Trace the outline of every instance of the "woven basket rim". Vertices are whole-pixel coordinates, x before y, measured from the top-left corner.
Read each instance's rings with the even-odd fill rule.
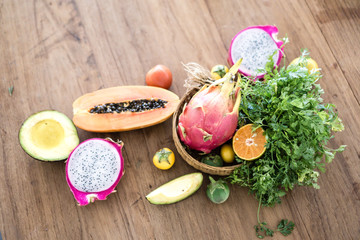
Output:
[[[233,170],[242,165],[241,164],[231,165],[233,166],[217,167],[211,166],[203,163],[197,160],[190,155],[186,150],[182,144],[180,140],[177,132],[178,118],[182,111],[184,106],[198,90],[197,88],[194,88],[185,93],[185,94],[181,99],[179,104],[173,116],[172,126],[172,130],[173,138],[177,150],[182,157],[188,164],[196,169],[201,171],[212,175],[227,176],[231,174]]]

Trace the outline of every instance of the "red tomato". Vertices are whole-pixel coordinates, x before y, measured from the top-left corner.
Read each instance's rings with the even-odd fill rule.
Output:
[[[170,70],[170,69],[163,65],[157,65],[150,69],[149,71],[146,75],[146,84],[149,86],[153,86],[160,87],[166,89],[170,88],[170,87],[172,83],[172,74]]]

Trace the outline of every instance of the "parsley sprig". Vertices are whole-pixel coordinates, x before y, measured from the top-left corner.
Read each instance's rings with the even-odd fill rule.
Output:
[[[266,226],[268,224],[265,222],[261,222],[260,219],[259,214],[260,216],[261,203],[261,200],[259,201],[259,205],[257,213],[257,218],[258,224],[254,226],[257,238],[263,239],[265,236],[269,236],[273,237],[274,234],[274,230],[271,229]],[[287,236],[292,233],[293,229],[294,229],[295,225],[293,222],[286,219],[282,219],[279,223],[276,230],[275,231],[277,231],[281,233],[282,235]]]
[[[310,186],[319,189],[317,182],[320,171],[325,172],[325,163],[330,163],[334,158],[336,153],[345,150],[344,144],[335,150],[326,146],[333,135],[333,131],[342,131],[344,127],[336,112],[334,104],[324,104],[321,95],[325,92],[317,82],[321,77],[320,71],[313,70],[310,74],[305,66],[305,62],[308,57],[308,52],[304,50],[297,64],[279,69],[273,69],[274,63],[271,57],[265,69],[267,73],[262,81],[243,80],[242,85],[242,100],[239,111],[239,125],[250,122],[264,129],[267,137],[266,151],[260,159],[249,162],[236,158],[237,162],[244,163],[228,177],[231,183],[247,187],[259,202],[259,206],[273,206],[277,203],[281,203],[281,199],[286,193],[297,185],[304,186]],[[282,219],[277,230],[286,235],[290,234],[295,224]],[[264,232],[266,236],[272,236],[274,232],[266,227],[266,222],[259,221],[255,227],[256,233]]]

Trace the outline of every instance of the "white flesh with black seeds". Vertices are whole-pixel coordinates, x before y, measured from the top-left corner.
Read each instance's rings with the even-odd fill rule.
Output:
[[[75,150],[72,154],[68,164],[68,176],[71,183],[77,190],[85,192],[99,192],[110,188],[115,182],[119,175],[121,161],[120,156],[116,148],[107,142],[99,140],[93,140],[85,142]]]
[[[244,58],[239,68],[241,71],[253,76],[257,75],[257,69],[264,69],[268,60],[269,56],[276,52],[273,57],[274,63],[276,63],[279,57],[278,47],[274,41],[268,33],[263,30],[259,29],[250,29],[243,32],[237,36],[233,43],[232,48],[231,56],[234,62],[237,62],[240,58]]]

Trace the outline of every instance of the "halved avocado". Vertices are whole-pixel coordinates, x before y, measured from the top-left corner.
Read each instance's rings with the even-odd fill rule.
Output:
[[[22,125],[19,132],[19,140],[21,146],[27,154],[36,159],[44,161],[57,161],[66,159],[74,148],[79,144],[79,140],[76,128],[71,120],[65,115],[59,112],[51,110],[47,110],[36,113],[30,116]]]
[[[159,205],[162,204],[171,204],[182,200],[188,197],[197,191],[200,187],[203,181],[203,177],[202,173],[196,172],[198,173],[193,173],[182,176],[175,179],[161,186],[150,193],[146,197],[150,203]]]

